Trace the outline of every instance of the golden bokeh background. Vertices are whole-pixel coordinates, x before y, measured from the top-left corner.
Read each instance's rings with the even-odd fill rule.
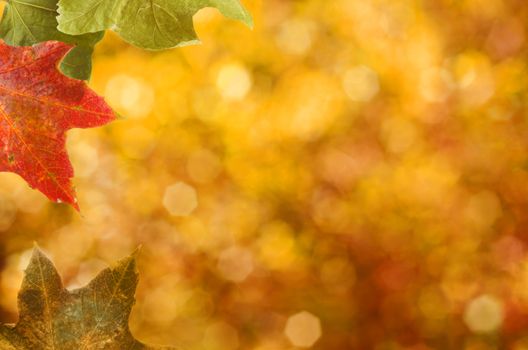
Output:
[[[456,350],[528,349],[528,120],[526,116],[528,87],[528,3],[524,0],[243,0],[256,19],[253,31],[211,9],[200,11],[194,19],[203,45],[150,53],[129,46],[110,33],[97,48],[92,85],[120,115],[120,120],[105,128],[70,131],[68,146],[75,169],[81,215],[65,205],[51,203],[13,174],[0,174],[0,317],[3,322],[17,321],[16,295],[34,240],[52,257],[70,289],[84,285],[104,267],[143,245],[139,260],[140,282],[130,324],[134,336],[145,342],[171,345],[190,350],[291,350],[295,349]]]

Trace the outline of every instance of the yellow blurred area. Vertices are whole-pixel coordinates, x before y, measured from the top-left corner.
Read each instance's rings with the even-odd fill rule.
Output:
[[[152,53],[131,47],[109,32],[96,50],[91,87],[104,96],[121,118],[106,128],[70,131],[68,145],[75,170],[81,216],[64,205],[51,203],[13,174],[0,174],[0,315],[3,322],[17,321],[16,294],[34,240],[53,258],[68,287],[84,286],[101,268],[143,246],[139,259],[140,282],[130,324],[133,334],[142,341],[176,346],[188,350],[290,350],[306,348],[326,350],[363,349],[386,350],[528,349],[528,105],[528,3],[523,0],[297,0],[242,0],[256,18],[252,31],[208,8],[194,16],[202,45]]]

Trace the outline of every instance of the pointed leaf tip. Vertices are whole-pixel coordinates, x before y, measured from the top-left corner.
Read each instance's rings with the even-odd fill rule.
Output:
[[[141,244],[139,244],[131,254],[131,258],[132,257],[135,259],[133,260],[137,260],[137,258],[141,252],[143,248],[143,245]]]
[[[39,245],[35,242],[33,244],[33,248],[31,257],[30,262],[30,264],[33,259],[40,259],[42,258],[46,260],[51,262],[51,260]]]

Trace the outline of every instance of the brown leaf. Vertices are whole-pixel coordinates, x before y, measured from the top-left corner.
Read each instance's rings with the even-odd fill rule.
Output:
[[[4,325],[0,327],[0,350],[20,349],[57,350],[76,350],[171,349],[147,346],[134,339],[128,328],[128,318],[135,301],[134,296],[138,280],[135,255],[121,260],[113,267],[105,269],[86,286],[77,290],[69,291],[64,288],[60,277],[52,262],[36,247],[26,271],[18,297],[19,321],[15,326]]]

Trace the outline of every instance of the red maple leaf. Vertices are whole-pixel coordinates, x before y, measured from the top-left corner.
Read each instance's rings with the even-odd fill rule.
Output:
[[[87,87],[85,82],[69,78],[60,73],[57,68],[58,63],[73,46],[58,42],[47,42],[31,47],[11,47],[0,41],[0,170],[19,174],[30,186],[39,190],[53,201],[69,203],[78,210],[78,206],[71,180],[73,176],[73,169],[65,149],[66,131],[73,128],[86,128],[104,125],[115,118],[114,113],[101,97]]]

